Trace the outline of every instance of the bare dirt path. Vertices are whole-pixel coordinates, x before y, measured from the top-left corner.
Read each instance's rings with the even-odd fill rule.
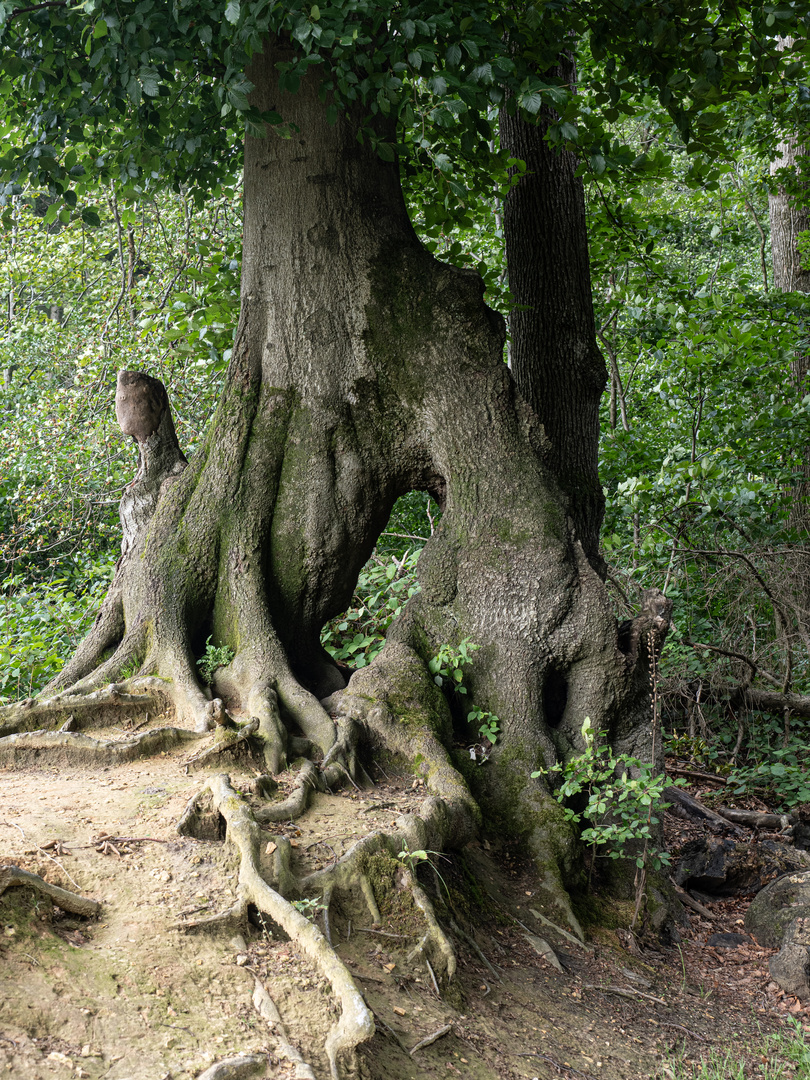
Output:
[[[81,1077],[127,1080],[190,1080],[233,1055],[261,1055],[239,1075],[274,1077],[305,1075],[278,1051],[277,1033],[253,1004],[257,983],[270,991],[290,1039],[319,1079],[330,1076],[323,1045],[336,1011],[327,982],[277,926],[254,912],[246,928],[181,929],[177,922],[224,910],[234,901],[237,862],[233,850],[217,838],[200,840],[178,835],[175,825],[204,778],[184,771],[188,746],[155,757],[106,768],[51,766],[37,762],[0,770],[0,865],[12,863],[103,904],[99,920],[68,915],[28,888],[12,887],[0,896],[0,1074],[23,1080]],[[440,998],[423,958],[408,959],[414,943],[412,900],[405,889],[379,892],[380,924],[347,897],[335,905],[331,920],[332,941],[374,1014],[377,1034],[360,1049],[360,1073],[371,1080],[408,1080],[455,1075],[481,1080],[565,1077],[628,1080],[667,1075],[666,1062],[681,1050],[694,1061],[713,1043],[751,1050],[791,1007],[768,990],[767,952],[753,945],[731,957],[705,947],[705,928],[695,918],[679,949],[643,948],[619,930],[593,930],[587,950],[536,918],[539,895],[530,871],[493,837],[449,860],[432,855],[416,869],[460,955],[456,983]],[[370,766],[376,787],[315,796],[307,813],[295,821],[266,826],[265,859],[286,839],[298,874],[330,866],[364,833],[389,825],[421,799],[418,781]],[[228,772],[237,791],[253,776],[232,766]],[[293,772],[278,776],[280,799],[293,782]],[[716,929],[736,929],[736,910],[725,927],[719,905]],[[320,918],[315,901],[303,912]],[[121,729],[96,734],[121,738]]]

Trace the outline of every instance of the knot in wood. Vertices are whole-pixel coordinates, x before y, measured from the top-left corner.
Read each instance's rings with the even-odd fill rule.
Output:
[[[117,419],[123,433],[129,435],[142,442],[157,430],[164,412],[168,405],[167,394],[161,381],[143,373],[124,370],[118,373],[115,403]]]

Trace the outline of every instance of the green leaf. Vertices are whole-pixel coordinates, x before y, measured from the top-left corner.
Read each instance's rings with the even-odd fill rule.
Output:
[[[241,4],[240,0],[229,0],[224,13],[226,20],[232,24],[238,23],[241,12]]]
[[[139,71],[139,78],[145,95],[152,97],[156,97],[159,92],[159,75],[156,69],[151,66],[142,66]]]

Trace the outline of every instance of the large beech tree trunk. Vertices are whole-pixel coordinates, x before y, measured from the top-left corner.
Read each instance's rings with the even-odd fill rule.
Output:
[[[220,698],[230,712],[257,718],[269,765],[276,770],[284,763],[289,730],[307,737],[327,761],[348,750],[342,732],[351,720],[371,731],[399,730],[403,755],[427,777],[431,821],[445,823],[433,842],[464,843],[476,826],[477,810],[460,775],[449,765],[455,745],[475,741],[462,712],[452,716],[425,666],[442,644],[477,643],[468,702],[499,716],[502,734],[487,764],[474,767],[464,751],[455,759],[491,821],[526,840],[544,866],[549,890],[565,908],[563,882],[576,871],[576,844],[556,802],[530,772],[580,750],[583,719],[608,732],[615,747],[649,760],[653,755],[646,657],[650,642],[667,632],[670,603],[654,593],[634,624],[617,628],[605,591],[585,552],[562,489],[544,421],[521,396],[502,358],[503,321],[484,305],[480,278],[437,261],[421,247],[406,214],[396,165],[383,162],[358,137],[351,118],[329,125],[313,78],[294,97],[278,91],[273,51],[269,47],[249,71],[257,106],[278,109],[293,126],[293,137],[246,138],[242,309],[226,383],[207,440],[187,468],[176,443],[164,394],[154,379],[128,375],[119,379],[118,417],[140,446],[141,467],[121,506],[127,534],[116,578],[94,629],[49,692],[68,686],[71,699],[119,677],[136,660],[144,687],[162,687],[181,717],[202,727],[219,718]],[[348,607],[358,575],[399,496],[410,489],[428,490],[445,509],[440,528],[424,548],[417,571],[422,591],[409,602],[379,660],[346,681],[318,640],[324,622]],[[196,676],[195,662],[208,636],[234,650],[234,660],[218,674],[210,703]],[[591,439],[591,405],[567,412],[562,421]]]

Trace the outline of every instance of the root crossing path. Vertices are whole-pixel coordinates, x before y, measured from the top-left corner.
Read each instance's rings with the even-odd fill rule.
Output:
[[[474,839],[453,859],[440,855],[449,804],[420,778],[363,754],[365,779],[329,788],[330,772],[302,759],[274,777],[262,771],[261,745],[246,739],[194,766],[217,733],[190,740],[158,734],[176,730],[159,716],[132,754],[138,720],[124,710],[119,722],[75,737],[76,759],[61,740],[31,740],[23,758],[13,735],[0,741],[5,758],[0,773],[0,865],[17,869],[0,873],[0,1069],[20,1080],[63,1075],[118,1080],[232,1080],[237,1077],[422,1077],[442,1071],[478,1077],[545,1075],[539,1053],[553,1062],[579,1062],[576,986],[593,980],[594,953],[537,918],[531,909],[556,917],[538,881],[503,869],[507,852],[487,851]],[[599,1076],[652,1076],[654,1045],[601,1053]],[[452,783],[438,767],[439,786]]]

